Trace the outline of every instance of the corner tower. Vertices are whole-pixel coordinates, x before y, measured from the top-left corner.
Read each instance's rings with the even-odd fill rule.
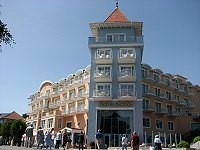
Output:
[[[111,14],[106,18],[104,22],[96,23],[91,23],[90,26],[92,33],[92,37],[89,37],[88,45],[91,55],[91,65],[90,88],[89,94],[88,131],[88,143],[95,140],[95,134],[99,128],[104,136],[104,141],[107,146],[113,146],[115,147],[120,146],[122,134],[126,134],[130,137],[132,132],[135,130],[141,135],[143,135],[143,127],[142,92],[141,65],[144,42],[143,44],[142,28],[143,24],[142,22],[130,21],[127,18],[120,10],[117,6]]]

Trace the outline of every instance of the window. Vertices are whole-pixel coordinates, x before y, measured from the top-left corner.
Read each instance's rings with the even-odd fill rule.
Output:
[[[128,76],[135,76],[135,66],[120,66],[120,75],[121,77]]]
[[[159,74],[156,72],[154,72],[153,76],[155,81],[159,81]]]
[[[168,114],[172,114],[172,105],[167,105],[167,110]]]
[[[166,85],[169,86],[170,86],[170,80],[167,76],[166,78]]]
[[[96,57],[97,59],[100,58],[111,58],[111,49],[97,49]]]
[[[179,115],[180,115],[180,111],[181,112],[179,107],[176,107],[176,114]]]
[[[143,99],[143,109],[145,109],[149,108],[150,104],[150,101],[146,99]]]
[[[184,85],[184,92],[187,93],[188,93],[188,89],[187,85]]]
[[[78,91],[78,97],[82,97],[83,91],[83,89],[81,87]]]
[[[66,122],[66,127],[71,128],[72,126],[72,122]]]
[[[60,117],[58,120],[58,124],[57,125],[60,130],[62,127],[62,119]]]
[[[175,80],[174,83],[173,83],[175,88],[178,89],[179,88],[179,84],[177,80]]]
[[[184,103],[187,107],[188,106],[190,105],[189,100],[190,99],[184,98]]]
[[[168,100],[171,100],[171,92],[166,91],[166,96]]]
[[[107,34],[106,38],[107,36],[106,40],[107,38],[107,42],[114,42],[125,41],[125,34],[123,33],[117,33],[113,34]]]
[[[149,118],[145,118],[144,116],[143,121],[143,127],[148,128],[150,128],[150,119]]]
[[[111,67],[109,66],[97,66],[96,76],[101,77],[110,77],[111,75]]]
[[[41,120],[41,128],[43,128],[44,130],[45,126],[45,120]]]
[[[159,97],[161,94],[161,90],[159,88],[155,88],[155,95]]]
[[[96,89],[96,96],[110,96],[111,86],[110,84],[97,84],[96,87],[97,91]]]
[[[69,91],[69,99],[72,99],[74,96],[74,91]]]
[[[121,48],[120,51],[120,58],[129,57],[136,58],[136,55],[135,48]]]
[[[173,129],[174,131],[174,123],[172,122],[168,122],[168,129],[172,131]]]
[[[155,103],[156,107],[156,112],[161,112],[161,103]]]
[[[162,121],[163,120],[156,120],[156,128],[158,129],[162,129],[163,128]]]
[[[120,84],[120,96],[135,96],[135,84]]]
[[[144,68],[142,68],[142,78],[144,78],[148,76],[148,69]]]
[[[144,93],[148,93],[149,86],[145,84],[142,84],[142,92]]]
[[[47,128],[52,128],[53,126],[53,118],[49,119],[48,120]]]
[[[180,97],[177,95],[175,95],[175,98],[176,102],[180,102]]]

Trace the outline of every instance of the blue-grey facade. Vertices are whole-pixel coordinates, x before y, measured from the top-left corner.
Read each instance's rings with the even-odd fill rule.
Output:
[[[142,28],[143,22],[117,21],[105,21],[101,23],[91,23],[90,27],[92,31],[92,37],[89,37],[88,45],[91,55],[91,66],[89,100],[88,125],[88,143],[95,140],[95,135],[98,129],[100,129],[104,135],[104,143],[108,146],[120,146],[121,135],[125,133],[130,137],[133,131],[137,131],[141,135],[143,135],[143,124],[142,93],[141,64],[144,44],[143,41]]]

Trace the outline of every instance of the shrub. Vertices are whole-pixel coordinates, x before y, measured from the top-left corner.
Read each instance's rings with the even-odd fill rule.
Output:
[[[178,148],[189,148],[190,146],[188,142],[181,140],[183,141],[180,141],[179,145],[178,143]]]
[[[195,143],[199,141],[200,141],[200,136],[198,136],[194,138],[193,143]]]

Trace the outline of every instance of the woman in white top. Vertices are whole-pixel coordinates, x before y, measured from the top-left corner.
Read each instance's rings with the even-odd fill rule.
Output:
[[[158,135],[155,135],[154,144],[155,150],[162,150],[161,143],[162,145],[162,143]]]
[[[124,134],[122,138],[122,150],[126,149],[127,150],[127,144],[128,140],[126,136],[126,134]]]

